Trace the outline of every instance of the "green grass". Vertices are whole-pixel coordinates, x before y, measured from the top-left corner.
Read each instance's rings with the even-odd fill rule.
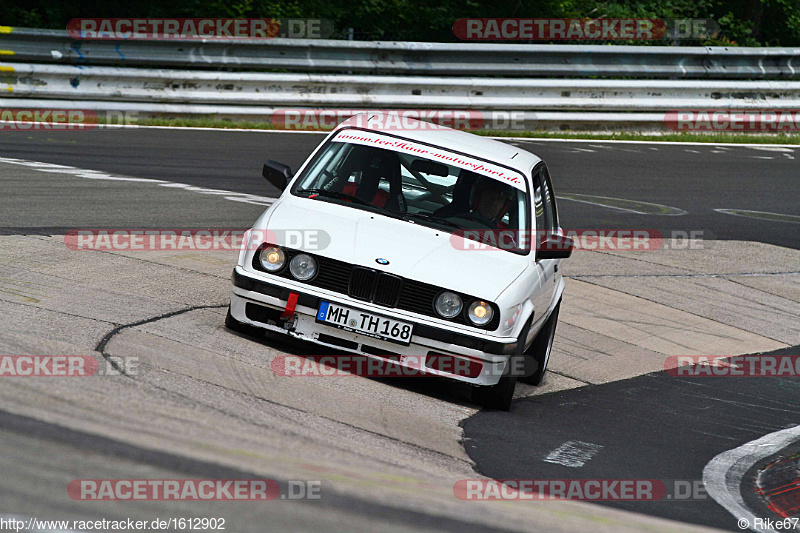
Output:
[[[800,132],[786,133],[699,133],[681,132],[655,133],[599,132],[593,133],[571,132],[517,131],[501,130],[503,131],[479,130],[471,132],[479,135],[497,137],[516,137],[521,138],[607,140],[680,142],[695,142],[715,144],[723,143],[756,144],[800,144]],[[134,124],[144,126],[193,127],[224,129],[255,129],[278,130],[269,122],[257,122],[226,120],[213,117],[194,117],[192,118],[158,118],[138,119]]]
[[[790,134],[784,133],[769,134],[733,133],[692,133],[688,132],[660,133],[629,133],[625,132],[615,133],[576,133],[532,132],[522,131],[518,132],[502,131],[477,131],[476,134],[500,137],[575,139],[598,140],[656,141],[667,142],[697,142],[714,144],[727,143],[752,144],[800,144],[800,132]]]

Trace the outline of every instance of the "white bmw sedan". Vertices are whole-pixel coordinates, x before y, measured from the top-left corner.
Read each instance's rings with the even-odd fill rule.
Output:
[[[548,365],[564,284],[558,264],[571,253],[573,244],[561,230],[548,168],[540,158],[517,147],[452,129],[404,119],[405,128],[387,128],[387,113],[359,114],[342,123],[320,144],[294,176],[288,166],[268,160],[262,172],[265,178],[284,192],[258,219],[243,245],[232,276],[233,288],[226,326],[237,331],[269,330],[326,346],[336,353],[351,353],[473,384],[473,400],[488,408],[509,410],[517,379],[539,385]],[[314,239],[294,238],[298,235],[314,235]]]

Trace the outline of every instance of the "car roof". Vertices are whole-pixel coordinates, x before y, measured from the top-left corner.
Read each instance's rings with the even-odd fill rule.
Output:
[[[356,114],[340,124],[334,131],[350,127],[355,127],[381,133],[387,133],[415,141],[431,144],[505,165],[515,169],[527,176],[531,168],[542,160],[537,156],[527,151],[512,145],[444,126],[421,121],[408,117],[403,117],[402,122],[408,124],[425,124],[422,128],[385,128],[381,127],[385,122],[385,117],[391,113],[384,112],[369,112]]]

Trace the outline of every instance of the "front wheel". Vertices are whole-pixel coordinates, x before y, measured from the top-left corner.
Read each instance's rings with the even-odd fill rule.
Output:
[[[490,386],[474,386],[471,395],[473,402],[489,409],[506,411],[510,410],[516,385],[517,376],[513,369],[517,367],[516,362],[520,356],[516,355],[512,355],[501,378],[497,384]]]
[[[545,374],[551,351],[559,314],[560,304],[560,300],[548,319],[542,327],[530,347],[525,353],[525,364],[526,372],[519,378],[522,382],[534,385],[540,385]]]
[[[525,340],[527,337],[530,326],[530,321],[523,329],[517,340],[517,348],[515,352],[509,359],[502,376],[497,384],[490,386],[474,386],[472,390],[472,401],[486,408],[506,411],[510,410],[517,381],[527,361],[523,352]]]

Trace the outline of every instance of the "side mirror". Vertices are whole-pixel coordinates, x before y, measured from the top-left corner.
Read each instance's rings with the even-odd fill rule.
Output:
[[[281,191],[285,189],[293,175],[290,167],[276,161],[269,160],[265,162],[262,171],[262,176],[270,183]]]
[[[556,234],[549,234],[542,238],[537,247],[536,254],[536,260],[549,259],[562,259],[570,257],[574,247],[574,241],[568,237]]]

